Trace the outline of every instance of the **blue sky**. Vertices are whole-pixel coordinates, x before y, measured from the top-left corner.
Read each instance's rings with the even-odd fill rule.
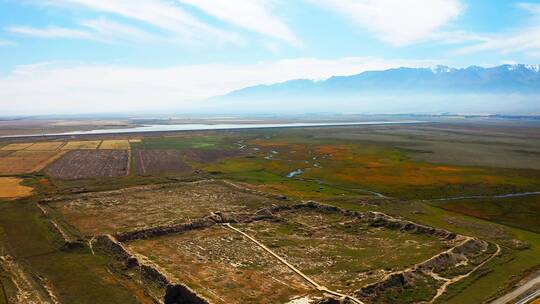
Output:
[[[333,75],[347,75],[366,71],[402,66],[428,66],[440,64],[458,67],[473,65],[491,66],[506,63],[540,63],[540,1],[462,0],[130,0],[0,0],[0,105],[6,114],[63,113],[161,109],[183,107],[188,109],[201,103],[201,99],[259,83],[271,83],[296,78],[324,79]]]

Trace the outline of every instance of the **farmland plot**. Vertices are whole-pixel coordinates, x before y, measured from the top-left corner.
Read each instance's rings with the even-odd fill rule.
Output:
[[[97,149],[97,148],[101,142],[102,141],[98,140],[96,141],[72,141],[68,142],[65,146],[62,147],[62,150],[93,150]]]
[[[122,150],[78,150],[68,152],[65,156],[60,159],[47,168],[46,172],[52,176],[61,179],[79,179],[90,178],[113,177],[126,175],[128,170],[128,151]]]
[[[20,184],[23,179],[12,177],[0,177],[0,198],[17,198],[26,196],[30,195],[33,189],[32,187],[24,186]]]
[[[1,148],[0,149],[0,150],[13,151],[23,150],[24,149],[29,147],[34,143],[11,143],[13,144],[9,144]]]
[[[134,155],[136,166],[137,174],[142,175],[154,175],[169,174],[189,172],[192,168],[182,160],[179,151],[173,150],[136,150]]]
[[[0,157],[0,174],[18,174],[29,173],[39,171],[62,155],[62,152],[54,151],[28,151],[25,150],[21,151],[17,151],[4,157]]]
[[[53,151],[57,150],[62,146],[64,145],[64,142],[37,142],[39,143],[35,143],[24,150],[28,151]]]
[[[108,150],[129,150],[130,148],[130,144],[128,140],[103,140],[100,146],[99,145],[99,149]]]

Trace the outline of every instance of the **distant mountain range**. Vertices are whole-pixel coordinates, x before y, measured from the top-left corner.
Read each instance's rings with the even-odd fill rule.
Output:
[[[287,106],[287,102],[303,102],[304,106],[310,106],[303,101],[310,101],[314,104],[326,102],[326,106],[332,106],[328,101],[334,100],[337,106],[341,105],[362,112],[388,112],[449,111],[456,112],[460,110],[487,113],[516,113],[527,114],[528,110],[538,113],[540,109],[540,65],[508,64],[487,68],[475,66],[464,68],[453,68],[445,66],[437,66],[429,68],[398,68],[381,71],[369,71],[349,76],[336,76],[320,81],[304,79],[298,79],[270,85],[258,85],[237,90],[216,99],[222,101],[233,101],[257,103],[257,101],[273,102],[277,105]],[[416,103],[421,99],[423,103]],[[432,98],[431,102],[425,101]]]
[[[430,68],[399,68],[380,71],[369,71],[349,76],[335,76],[323,81],[317,81],[304,79],[292,80],[281,83],[269,85],[260,85],[233,91],[225,96],[230,97],[257,97],[278,94],[334,93],[338,94],[349,93],[386,93],[390,91],[399,92],[430,92],[477,93],[482,92],[499,93],[503,92],[522,93],[540,93],[540,65],[528,65],[518,64],[516,65],[504,65],[488,68],[476,66],[460,69],[452,68],[445,66],[437,66]]]

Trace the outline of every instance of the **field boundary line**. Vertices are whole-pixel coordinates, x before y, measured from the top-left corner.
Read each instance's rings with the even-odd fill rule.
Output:
[[[263,244],[254,238],[240,230],[234,227],[229,223],[224,223],[223,226],[228,228],[236,232],[241,234],[256,244],[264,250],[269,253],[285,265],[312,285],[318,290],[324,292],[343,298],[347,298],[358,304],[365,304],[357,298],[351,296],[339,293],[340,292],[333,291],[319,284],[309,277],[303,273],[280,256],[267,247]]]
[[[30,172],[38,172],[45,169],[47,167],[53,163],[57,160],[58,160],[69,151],[65,150],[59,150],[57,151],[52,151],[57,153],[51,156],[51,157],[39,164],[34,167]]]

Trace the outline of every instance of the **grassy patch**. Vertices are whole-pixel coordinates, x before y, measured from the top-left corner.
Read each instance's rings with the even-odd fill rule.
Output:
[[[42,215],[32,200],[8,202],[0,204],[0,242],[6,246],[9,254],[24,262],[29,272],[35,275],[45,278],[51,282],[63,303],[136,303],[135,299],[129,292],[107,277],[108,273],[106,269],[107,261],[104,257],[98,255],[94,256],[86,249],[71,251],[62,251],[61,247],[62,243],[51,229],[50,225]]]
[[[437,206],[447,210],[472,216],[495,222],[528,230],[535,232],[540,233],[540,199],[540,195],[504,198],[492,198],[470,199],[457,200],[433,203]]]
[[[180,150],[192,148],[201,149],[206,149],[221,148],[229,146],[229,145],[224,136],[216,135],[207,135],[205,136],[193,136],[171,137],[151,137],[145,138],[140,142],[132,143],[132,148],[145,149],[173,149]]]

